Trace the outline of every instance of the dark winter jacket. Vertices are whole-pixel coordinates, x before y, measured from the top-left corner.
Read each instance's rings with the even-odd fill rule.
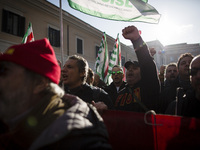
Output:
[[[107,105],[109,109],[112,109],[113,108],[113,104],[111,99],[109,95],[102,89],[98,87],[88,85],[87,83],[86,83],[82,85],[73,89],[69,90],[65,90],[65,92],[71,94],[75,95],[79,97],[84,101],[87,103],[91,103],[92,101],[99,102],[103,102]]]
[[[163,113],[161,114],[165,113],[166,110],[169,104],[176,99],[177,88],[180,86],[178,78],[172,82],[170,82],[170,83],[166,80],[160,95],[159,113]]]
[[[0,135],[0,150],[12,150],[16,149],[25,150],[29,149],[32,150],[60,150],[65,149],[69,150],[76,149],[82,150],[83,149],[109,149],[111,148],[107,141],[108,139],[108,135],[102,119],[94,107],[87,104],[80,99],[68,100],[62,100],[55,96],[47,96],[44,101],[36,106],[19,124],[17,127],[10,132]]]
[[[186,94],[187,91],[191,89],[191,86],[190,81],[184,81],[180,80],[180,78],[177,79],[175,83],[170,86],[167,86],[161,94],[160,98],[160,102],[162,103],[161,107],[162,109],[163,111],[161,112],[162,114],[164,110],[164,112],[165,114],[176,115],[174,114],[179,115],[181,114],[181,110],[180,109],[175,112],[177,101],[176,102],[177,98],[177,97],[181,97],[185,94]],[[178,105],[182,105],[182,101],[181,103],[179,100]]]
[[[175,114],[181,116],[191,117],[200,118],[200,100],[196,99],[195,95],[195,91],[191,88],[186,91],[188,92],[185,92],[183,88],[179,88],[177,91],[177,99],[171,103],[170,104],[166,112],[168,114],[174,115]]]
[[[126,83],[126,82],[123,81],[121,86],[120,86],[118,91],[117,90],[117,89],[113,82],[108,86],[107,86],[103,89],[108,93],[111,98],[113,103],[114,103],[117,97],[117,95],[119,90],[120,91],[125,87]]]
[[[182,116],[191,117],[200,118],[200,100],[198,100],[195,96],[195,92],[192,88],[191,90],[188,90],[184,96],[180,98],[179,97],[179,101],[182,101],[183,103],[181,109],[182,109],[181,114]]]

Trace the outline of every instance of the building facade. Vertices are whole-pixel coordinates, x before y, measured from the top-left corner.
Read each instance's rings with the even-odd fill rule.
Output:
[[[167,64],[171,63],[172,62],[177,62],[179,57],[180,57],[181,54],[186,53],[190,53],[194,56],[196,56],[200,54],[200,45],[199,43],[195,44],[180,43],[180,44],[169,45],[164,47],[164,63]]]
[[[163,65],[168,65],[169,63],[173,63],[173,62],[177,63],[178,59],[179,58],[181,54],[186,53],[190,53],[194,56],[196,56],[200,54],[200,45],[199,43],[193,44],[182,43],[178,44],[164,46],[157,40],[148,42],[147,43],[149,47],[150,48],[154,48],[156,50],[156,54],[154,55],[154,59],[158,68],[158,69]]]
[[[35,40],[44,38],[48,38],[54,49],[57,59],[61,61],[60,38],[60,9],[56,6],[52,4],[45,0],[0,0],[0,29],[1,27],[0,36],[0,51],[2,52],[6,50],[10,46],[16,44],[20,44],[25,33],[28,27],[29,22],[33,23],[32,24],[33,32]],[[90,66],[93,70],[96,59],[98,49],[100,45],[104,30],[103,32],[99,30],[79,19],[75,17],[69,13],[63,10],[62,15],[63,13],[63,60],[65,61],[68,56],[76,54],[81,56],[85,58],[88,62]],[[131,59],[132,60],[136,58],[135,53],[132,48],[121,43],[122,59],[122,66],[127,60]],[[114,45],[115,39],[106,34],[109,54],[111,54]]]
[[[97,53],[99,48],[102,37],[104,31],[100,31],[89,24],[75,17],[68,12],[64,11],[62,12],[63,16],[63,55],[61,55],[60,38],[60,9],[56,6],[52,4],[45,0],[0,0],[0,52],[4,51],[10,46],[16,44],[20,44],[25,33],[28,27],[29,22],[33,23],[32,24],[33,32],[35,40],[45,38],[49,39],[55,51],[56,56],[58,60],[61,60],[61,56],[63,56],[64,63],[68,56],[76,54],[84,57],[88,62],[90,67],[94,70],[94,66],[96,59]],[[189,52],[195,56],[200,54],[200,48],[199,43],[195,44],[189,44],[185,43],[163,46],[158,40],[147,42],[147,44],[150,48],[154,48],[156,50],[156,54],[154,55],[154,59],[159,70],[161,65],[166,65],[172,62],[177,62],[179,56],[183,53]],[[136,56],[132,46],[127,46],[121,42],[122,60],[122,65],[129,60],[137,60]],[[112,36],[106,35],[109,53],[110,56],[113,49],[115,40]]]
[[[154,48],[156,51],[156,53],[153,57],[155,61],[157,68],[161,68],[159,67],[164,64],[163,59],[163,54],[159,52],[162,52],[164,48],[164,47],[160,42],[159,40],[156,40],[154,41],[147,42],[147,44],[149,48]]]

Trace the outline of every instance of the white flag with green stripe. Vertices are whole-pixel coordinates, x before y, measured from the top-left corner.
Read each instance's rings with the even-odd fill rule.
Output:
[[[94,16],[111,20],[123,21],[136,22],[159,23],[160,15],[156,9],[152,6],[147,3],[147,0],[68,0],[69,5],[74,9],[75,9],[84,13]]]
[[[111,57],[109,63],[109,73],[113,72],[112,71],[112,69],[114,65],[118,65],[121,66],[121,47],[119,38],[119,34],[118,34],[114,44],[113,51],[112,50]]]
[[[117,65],[121,66],[121,46],[119,38],[119,32],[118,34],[114,44],[113,51],[112,51],[109,63],[109,67],[108,69],[109,75],[107,83],[110,84],[112,82],[111,75],[113,66]]]
[[[100,78],[106,83],[108,76],[108,50],[107,46],[106,35],[104,31],[100,46],[98,53],[98,55],[96,59],[95,66],[95,73],[99,74]]]

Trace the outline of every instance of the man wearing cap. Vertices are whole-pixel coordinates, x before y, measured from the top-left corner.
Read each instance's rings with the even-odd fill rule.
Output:
[[[121,91],[118,94],[118,96],[114,104],[115,109],[120,110],[132,111],[139,112],[145,112],[149,110],[157,110],[157,107],[159,98],[160,86],[159,79],[158,79],[156,66],[150,54],[147,46],[142,39],[139,33],[138,34],[138,29],[134,26],[128,26],[122,30],[123,35],[125,39],[130,39],[133,44],[138,60],[139,61],[129,61],[125,63],[125,68],[127,69],[126,74],[126,78],[127,84],[125,88]]]
[[[41,149],[93,149],[109,149],[109,145],[107,143],[107,133],[101,118],[93,107],[88,105],[80,99],[71,95],[64,95],[64,91],[58,86],[61,71],[59,66],[53,49],[47,39],[43,39],[25,44],[15,45],[7,49],[0,57],[0,125],[1,129],[0,136],[0,149],[18,149],[23,150],[28,149],[32,150]]]
[[[113,81],[109,86],[105,87],[105,91],[109,94],[113,102],[114,103],[116,99],[117,95],[117,93],[125,87],[126,82],[123,81],[124,74],[123,71],[122,67],[118,66],[120,65],[117,65],[113,66],[111,74],[113,75],[111,76]]]

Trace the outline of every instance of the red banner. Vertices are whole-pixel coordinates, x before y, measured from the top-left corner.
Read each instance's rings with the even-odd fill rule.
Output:
[[[142,150],[146,149],[151,150],[175,150],[182,149],[180,150],[187,149],[200,149],[200,119],[182,117],[165,115],[156,115],[140,113],[133,112],[117,111],[107,111],[103,114],[103,118],[109,134],[109,140],[114,150],[127,150],[129,149]]]

